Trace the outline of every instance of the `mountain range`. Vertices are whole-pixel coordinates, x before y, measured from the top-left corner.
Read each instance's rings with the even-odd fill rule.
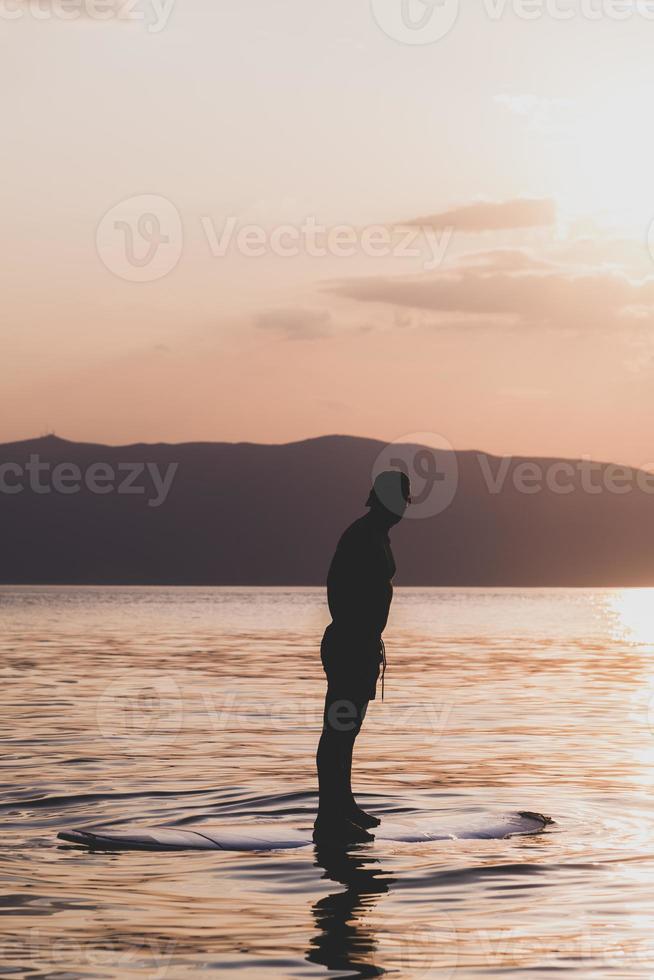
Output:
[[[374,465],[386,444],[375,440],[339,434],[279,445],[239,443],[138,444],[119,447],[72,442],[53,436],[0,445],[0,579],[1,583],[243,585],[323,585],[337,539],[347,525],[364,513]],[[431,456],[441,471],[459,475],[450,505],[433,514],[419,492],[415,519],[406,519],[390,532],[398,570],[394,583],[406,586],[605,586],[654,585],[654,479],[643,471],[617,469],[613,464],[537,457],[501,458],[474,451],[447,452],[426,447],[394,447],[409,463],[409,474],[419,486],[422,462]],[[415,454],[421,454],[416,475],[410,472]]]

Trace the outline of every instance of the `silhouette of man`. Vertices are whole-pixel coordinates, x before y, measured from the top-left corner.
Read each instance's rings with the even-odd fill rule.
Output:
[[[341,536],[330,566],[327,579],[328,603],[332,621],[326,628],[321,644],[321,657],[327,680],[323,727],[316,758],[319,786],[319,807],[314,829],[314,839],[318,842],[329,840],[352,842],[374,839],[365,828],[376,826],[381,821],[359,808],[350,787],[353,749],[370,700],[375,699],[381,664],[385,668],[385,653],[382,634],[386,625],[393,593],[392,581],[396,568],[390,545],[388,530],[401,520],[410,501],[409,476],[398,470],[388,470],[377,475],[366,502],[369,512],[350,525]]]

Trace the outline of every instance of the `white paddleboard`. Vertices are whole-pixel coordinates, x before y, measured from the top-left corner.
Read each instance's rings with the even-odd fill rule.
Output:
[[[202,826],[202,830],[181,830],[163,827],[124,829],[89,827],[59,832],[58,838],[96,850],[210,850],[251,851],[284,849],[314,846],[310,831],[286,831],[275,825],[249,825],[246,832],[236,827],[220,827]],[[404,842],[410,843],[474,839],[502,839],[541,832],[553,820],[538,813],[524,811],[511,813],[463,815],[445,814],[426,823],[390,821],[371,831],[377,841]]]

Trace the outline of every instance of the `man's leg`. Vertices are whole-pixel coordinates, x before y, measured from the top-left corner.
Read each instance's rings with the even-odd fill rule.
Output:
[[[345,761],[345,786],[349,816],[352,821],[365,828],[371,828],[377,826],[381,823],[380,819],[364,811],[357,803],[352,791],[351,780],[352,764],[354,743],[361,729],[367,710],[369,702],[367,700],[358,704],[358,712],[359,724],[348,743],[347,754]]]
[[[351,799],[350,776],[354,741],[361,727],[362,719],[361,705],[333,690],[328,688],[323,717],[323,729],[318,748],[316,759],[319,779],[320,809],[321,813],[344,814],[351,809]]]
[[[332,689],[328,689],[325,704],[323,727],[316,758],[319,783],[319,807],[316,828],[334,826],[349,822],[355,805],[351,794],[350,779],[353,745],[363,721],[362,704],[342,696]],[[372,839],[363,830],[361,840]]]
[[[316,758],[319,788],[319,812],[320,816],[335,815],[345,809],[341,798],[343,778],[342,774],[343,764],[340,741],[330,730],[325,727],[320,738]]]
[[[356,703],[354,709],[356,713],[357,724],[352,731],[351,736],[347,739],[344,758],[344,767],[345,771],[344,790],[348,805],[350,809],[357,807],[356,802],[352,793],[351,780],[354,744],[362,726],[368,706],[368,701]]]

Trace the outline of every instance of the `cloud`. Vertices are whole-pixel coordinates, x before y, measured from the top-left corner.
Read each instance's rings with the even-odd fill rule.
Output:
[[[480,201],[442,212],[413,219],[403,223],[412,226],[431,227],[435,229],[453,228],[459,232],[468,232],[497,231],[531,227],[539,227],[553,225],[556,219],[556,207],[553,199],[543,198],[518,198],[502,202],[488,202]]]
[[[497,249],[465,256],[454,265],[443,267],[435,274],[421,277],[370,277],[333,284],[331,290],[337,294],[360,302],[390,305],[396,308],[425,310],[454,317],[467,316],[478,322],[549,326],[576,329],[624,324],[654,323],[654,277],[633,281],[619,271],[608,269],[575,271],[547,261],[535,259],[525,251]]]
[[[326,336],[331,333],[332,325],[331,313],[327,310],[279,309],[272,309],[259,313],[255,318],[255,326],[260,329],[269,330],[280,333],[290,339],[311,339]]]

